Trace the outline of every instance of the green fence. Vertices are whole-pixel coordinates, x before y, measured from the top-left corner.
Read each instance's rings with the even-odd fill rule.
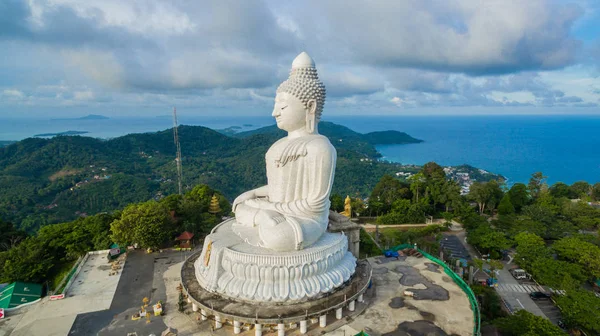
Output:
[[[467,283],[458,275],[453,271],[442,261],[434,257],[428,253],[422,250],[417,248],[417,249],[423,256],[444,268],[446,274],[451,277],[454,281],[467,295],[470,302],[471,306],[474,316],[474,326],[473,335],[478,336],[480,335],[480,319],[481,319],[479,307],[478,302],[474,293]],[[402,244],[395,247],[391,249],[395,251],[401,250],[407,248],[414,248],[414,246],[410,244]]]
[[[81,261],[77,262],[76,262],[64,279],[59,286],[55,289],[54,294],[56,295],[61,294],[63,293],[66,286],[73,276],[77,270],[78,267]]]

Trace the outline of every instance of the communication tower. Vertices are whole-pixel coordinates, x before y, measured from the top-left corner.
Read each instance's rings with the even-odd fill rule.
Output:
[[[177,170],[178,190],[180,196],[183,192],[182,189],[182,169],[181,148],[178,133],[178,123],[177,118],[176,109],[174,106],[173,113],[173,121],[174,125],[173,130],[174,138],[174,142],[176,146],[176,160]]]

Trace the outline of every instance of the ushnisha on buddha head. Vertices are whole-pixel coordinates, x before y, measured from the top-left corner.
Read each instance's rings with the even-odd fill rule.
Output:
[[[292,68],[288,79],[278,87],[272,116],[276,118],[277,126],[281,129],[290,133],[311,134],[318,134],[318,129],[317,125],[320,119],[325,101],[326,92],[324,84],[319,80],[314,61],[306,52],[302,52],[295,59],[292,64]]]

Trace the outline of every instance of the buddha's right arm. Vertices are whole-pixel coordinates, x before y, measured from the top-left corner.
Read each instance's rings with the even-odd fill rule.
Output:
[[[268,188],[266,185],[252,190],[247,191],[238,196],[234,201],[232,206],[232,210],[235,212],[236,210],[238,205],[249,200],[268,196]]]
[[[256,197],[267,197],[268,195],[268,185],[264,185],[264,186],[257,188],[253,190]]]

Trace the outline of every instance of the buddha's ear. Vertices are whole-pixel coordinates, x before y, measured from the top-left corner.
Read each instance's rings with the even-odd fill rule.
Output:
[[[315,99],[310,99],[307,103],[307,107],[308,111],[307,111],[309,115],[314,115],[316,112],[317,107],[317,103]]]
[[[316,112],[317,104],[315,99],[312,99],[307,102],[306,127],[308,133],[313,134],[315,133],[317,121],[316,118]]]

